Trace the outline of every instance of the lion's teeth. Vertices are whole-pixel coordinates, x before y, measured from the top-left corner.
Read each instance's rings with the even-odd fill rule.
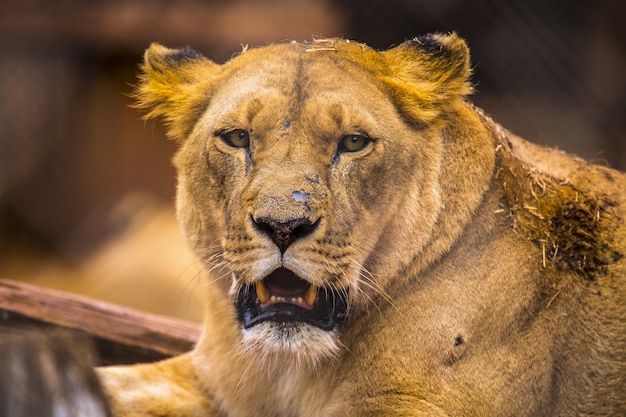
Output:
[[[260,303],[263,304],[270,300],[270,293],[266,286],[260,281],[259,280],[256,284],[256,292]]]
[[[305,296],[304,300],[309,307],[313,307],[317,298],[317,287],[312,285],[311,285],[307,291],[305,295]]]
[[[288,299],[283,296],[272,295],[269,289],[259,280],[255,285],[257,296],[260,304],[275,303],[286,302],[288,301],[293,304],[305,304],[309,307],[313,307],[317,298],[317,287],[313,286],[310,286],[303,297],[293,297]]]

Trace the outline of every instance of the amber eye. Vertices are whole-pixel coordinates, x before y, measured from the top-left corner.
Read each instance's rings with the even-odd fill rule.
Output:
[[[247,148],[250,144],[250,139],[248,131],[241,129],[236,129],[231,131],[221,133],[219,136],[224,142],[230,146],[237,148]]]
[[[339,143],[339,150],[343,152],[357,152],[362,150],[369,144],[371,140],[368,136],[360,134],[350,134],[342,137]]]

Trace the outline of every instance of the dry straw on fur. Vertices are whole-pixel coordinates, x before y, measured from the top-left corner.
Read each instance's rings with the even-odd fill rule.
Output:
[[[623,256],[618,252],[612,249],[610,231],[615,229],[617,219],[611,209],[616,204],[606,197],[592,196],[577,188],[566,180],[560,180],[539,172],[533,167],[525,164],[514,157],[507,141],[507,132],[499,126],[493,129],[499,136],[500,143],[497,148],[500,164],[496,175],[501,184],[506,201],[506,208],[510,213],[514,228],[518,233],[541,247],[543,256],[542,261],[544,267],[551,263],[561,270],[569,269],[586,278],[592,280],[599,274],[606,273],[608,265]]]

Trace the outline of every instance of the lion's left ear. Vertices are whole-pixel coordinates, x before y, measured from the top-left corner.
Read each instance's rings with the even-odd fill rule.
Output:
[[[456,97],[460,97],[470,94],[472,90],[469,80],[470,70],[469,50],[465,42],[454,33],[448,35],[438,34],[430,34],[414,38],[396,47],[383,52],[388,66],[387,73],[381,77],[382,81],[387,84],[402,110],[427,123],[433,120],[439,113],[444,105]]]
[[[184,140],[190,133],[210,99],[211,87],[214,83],[214,79],[221,67],[190,48],[178,49],[170,49],[155,43],[146,50],[138,85],[135,91],[136,107],[147,110],[144,118],[163,117],[168,127],[168,135],[180,141]]]

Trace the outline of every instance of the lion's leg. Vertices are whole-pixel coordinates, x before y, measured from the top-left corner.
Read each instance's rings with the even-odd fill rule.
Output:
[[[130,366],[106,367],[96,370],[116,416],[121,417],[143,417],[150,416],[173,417],[204,417],[219,416],[214,408],[209,397],[197,385],[190,354],[187,354],[157,363]]]

